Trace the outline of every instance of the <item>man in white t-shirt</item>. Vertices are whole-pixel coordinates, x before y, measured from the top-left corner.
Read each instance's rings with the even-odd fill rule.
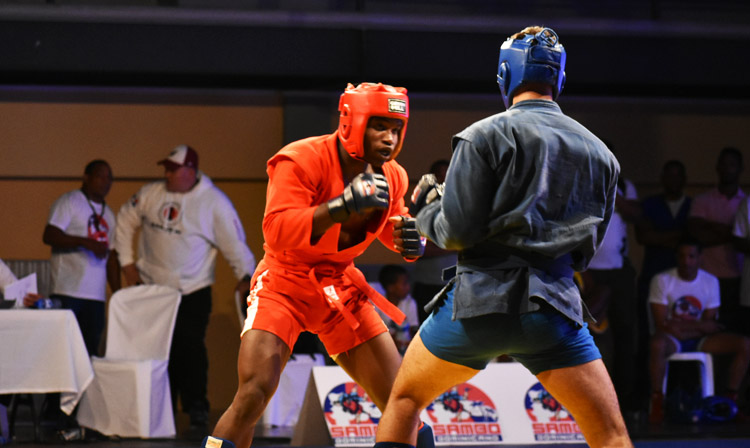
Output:
[[[678,266],[663,272],[652,278],[649,299],[655,330],[651,340],[650,364],[651,384],[651,405],[650,420],[653,424],[662,422],[664,417],[663,408],[664,397],[662,388],[666,367],[667,358],[676,352],[699,351],[711,353],[733,354],[726,386],[725,396],[737,401],[737,392],[746,373],[750,362],[750,338],[736,334],[725,332],[717,320],[720,303],[719,281],[715,276],[699,268],[701,261],[701,249],[699,243],[693,240],[683,240],[678,244],[677,251]]]
[[[636,190],[633,183],[621,176],[618,179],[615,209],[601,245],[596,251],[586,271],[581,273],[585,289],[590,292],[585,299],[591,313],[598,322],[590,327],[612,378],[624,416],[630,419],[641,406],[643,400],[636,394],[637,366],[635,361],[637,354],[637,333],[638,323],[636,281],[636,272],[628,257],[628,223],[633,222],[640,213]]]
[[[51,208],[48,221],[43,233],[43,242],[52,247],[51,262],[52,286],[51,297],[59,299],[64,309],[71,309],[75,314],[90,356],[98,354],[98,349],[105,322],[106,287],[108,282],[112,292],[120,288],[119,264],[116,257],[111,252],[115,227],[115,217],[105,200],[113,182],[112,170],[105,160],[93,160],[85,167],[82,186],[78,189],[67,192],[55,201]]]

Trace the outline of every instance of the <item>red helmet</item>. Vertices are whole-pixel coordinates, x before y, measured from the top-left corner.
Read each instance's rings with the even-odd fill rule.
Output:
[[[370,117],[381,117],[397,119],[403,121],[399,140],[393,154],[393,159],[397,156],[402,147],[407,125],[409,113],[409,105],[407,93],[407,89],[378,83],[362,83],[355,87],[350,83],[341,97],[338,109],[340,113],[339,124],[339,138],[346,151],[353,157],[362,160],[364,156],[364,148],[363,144],[365,131]]]

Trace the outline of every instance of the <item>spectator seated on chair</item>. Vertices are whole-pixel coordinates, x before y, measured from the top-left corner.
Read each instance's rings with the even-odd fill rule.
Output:
[[[4,294],[4,289],[18,280],[15,275],[7,265],[0,258],[0,299],[5,299]],[[26,293],[22,300],[16,300],[14,307],[17,308],[29,308],[34,307],[36,303],[41,297],[39,294],[33,293]]]
[[[747,372],[750,359],[750,338],[724,331],[717,320],[720,303],[720,291],[718,279],[700,268],[701,250],[699,242],[683,238],[677,246],[677,267],[663,272],[654,277],[650,285],[649,301],[656,331],[651,338],[650,371],[652,388],[650,418],[650,423],[661,423],[664,417],[664,403],[663,380],[668,359],[673,353],[699,351],[715,354],[733,354],[724,395],[736,401],[738,389]]]

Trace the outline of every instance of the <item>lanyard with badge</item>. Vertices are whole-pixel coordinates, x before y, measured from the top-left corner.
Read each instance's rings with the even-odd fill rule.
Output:
[[[102,199],[101,207],[101,211],[98,215],[87,193],[82,189],[80,190],[86,199],[88,204],[91,209],[93,216],[93,223],[96,230],[97,235],[101,233],[102,231],[100,227],[100,224],[103,219],[104,214],[106,209],[106,202]],[[102,241],[98,238],[95,238],[99,241]]]

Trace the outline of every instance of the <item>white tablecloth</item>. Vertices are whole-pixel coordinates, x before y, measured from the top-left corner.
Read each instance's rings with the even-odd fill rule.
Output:
[[[265,410],[260,423],[268,427],[294,427],[297,423],[302,406],[311,372],[314,366],[323,366],[325,362],[322,354],[316,354],[312,356],[305,354],[296,354],[287,363],[281,376],[277,390]]]
[[[94,375],[89,357],[74,314],[69,310],[51,310],[22,309],[18,310],[0,310],[0,394],[61,392],[61,408],[67,415],[73,411],[83,392],[93,379]]]

